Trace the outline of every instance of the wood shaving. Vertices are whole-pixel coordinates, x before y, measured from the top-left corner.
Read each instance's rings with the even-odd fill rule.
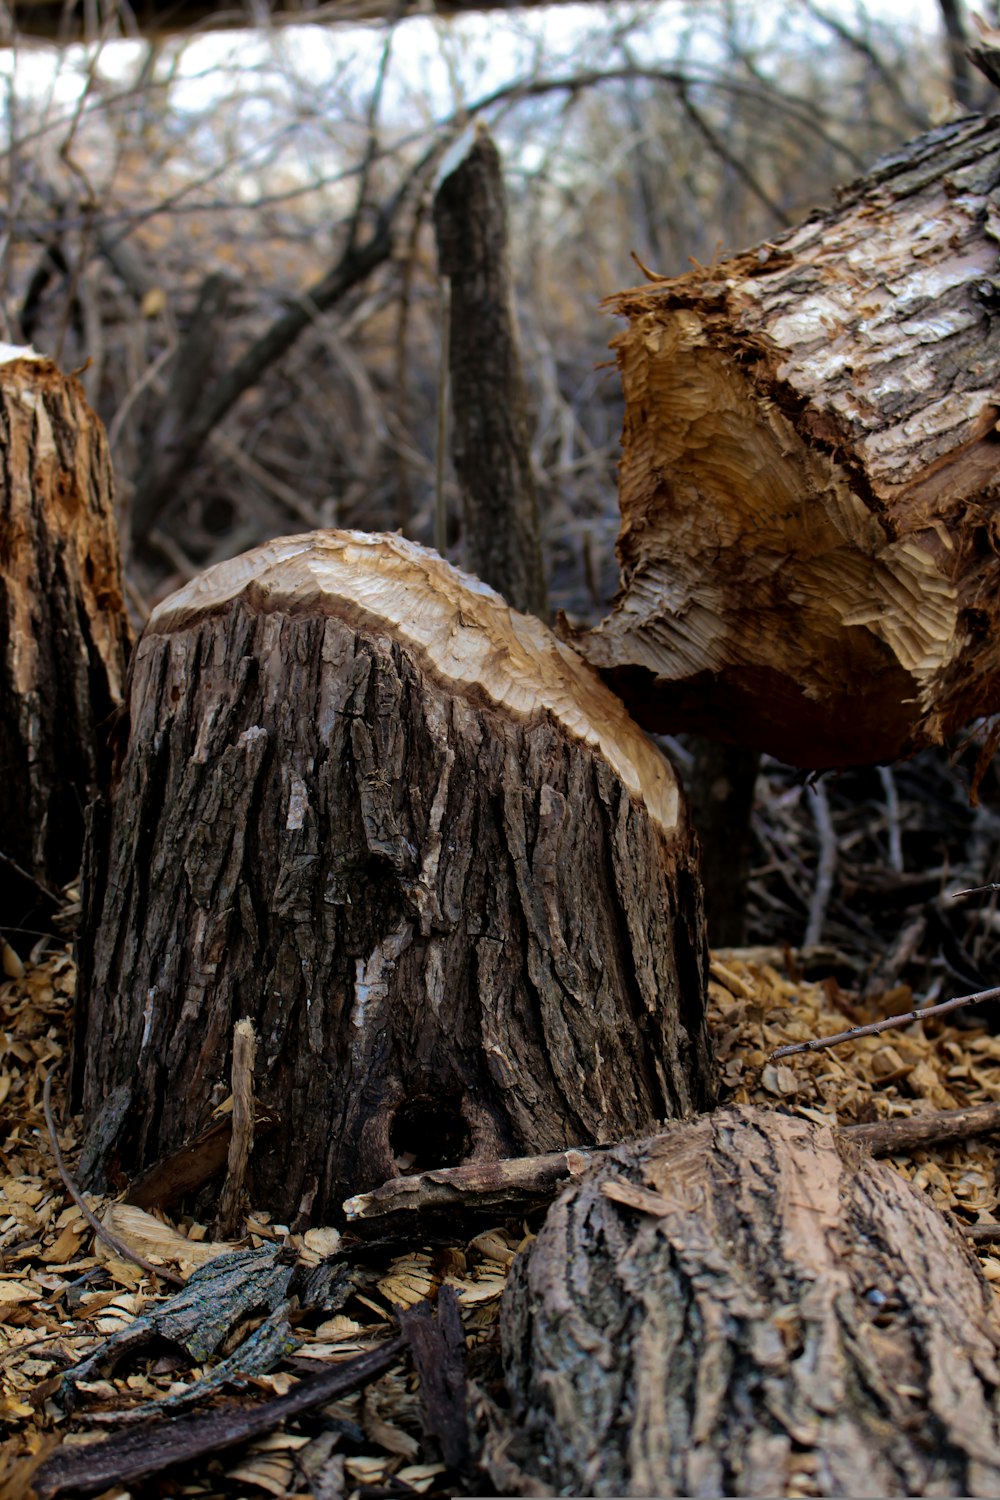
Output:
[[[106,1253],[62,1185],[49,1150],[41,1108],[45,1073],[55,1068],[54,1098],[62,1148],[73,1172],[83,1128],[61,1105],[75,973],[69,950],[47,951],[0,983],[0,1418],[0,1480],[26,1491],[31,1460],[67,1434],[76,1442],[103,1435],[109,1413],[180,1395],[213,1368],[158,1354],[80,1384],[80,1405],[70,1422],[53,1396],[62,1372],[163,1299],[166,1289],[134,1265]],[[774,1048],[878,1018],[886,996],[861,999],[831,979],[811,983],[795,977],[794,956],[771,950],[728,950],[713,956],[708,998],[724,1099],[791,1111],[818,1122],[860,1123],[1000,1099],[1000,1041],[980,1025],[916,1023],[895,1033],[772,1063]],[[225,1459],[186,1467],[180,1492],[199,1500],[266,1494],[308,1497],[315,1492],[349,1494],[360,1487],[404,1485],[419,1493],[439,1494],[445,1469],[426,1452],[416,1378],[408,1365],[389,1372],[366,1390],[324,1407],[320,1422],[277,1433]],[[443,1250],[419,1245],[364,1273],[343,1311],[306,1320],[294,1329],[300,1345],[280,1368],[255,1380],[262,1395],[288,1390],[323,1364],[349,1359],[390,1335],[395,1307],[413,1305],[447,1285],[457,1293],[470,1352],[495,1350],[500,1298],[510,1266],[526,1239],[525,1226],[510,1224],[487,1229],[465,1245]],[[982,1140],[894,1158],[895,1168],[965,1224],[994,1224],[1000,1211],[993,1148]],[[210,1244],[205,1224],[187,1219],[176,1224],[88,1195],[89,1207],[186,1271],[230,1246]],[[255,1211],[242,1244],[286,1244],[311,1266],[338,1253],[340,1233],[320,1226],[297,1236]],[[1000,1246],[977,1247],[984,1274],[1000,1298]],[[897,1012],[913,1003],[904,985],[887,999]],[[810,1493],[810,1469],[804,1464],[793,1490]]]

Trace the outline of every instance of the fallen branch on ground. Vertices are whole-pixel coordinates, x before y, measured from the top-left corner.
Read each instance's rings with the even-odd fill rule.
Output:
[[[392,1179],[373,1191],[350,1198],[343,1203],[344,1214],[357,1230],[363,1232],[363,1221],[384,1220],[390,1216],[405,1216],[410,1222],[418,1213],[430,1217],[443,1211],[473,1213],[488,1211],[521,1214],[547,1205],[567,1183],[579,1181],[605,1148],[590,1150],[575,1148],[563,1152],[491,1162],[475,1162],[452,1168],[443,1168]],[[1000,1130],[1000,1102],[891,1120],[839,1126],[844,1136],[868,1146],[874,1156],[899,1154],[921,1146],[947,1143]]]
[[[887,1030],[900,1027],[914,1021],[940,1015],[974,1003],[982,1003],[1000,999],[1000,986],[954,998],[936,1005],[912,1010],[899,1015],[886,1017],[876,1022],[831,1035],[779,1047],[771,1055],[771,1059],[775,1060],[802,1053],[822,1050],[867,1036],[877,1035]]]
[[[230,1405],[183,1419],[150,1422],[105,1440],[82,1447],[63,1445],[32,1477],[34,1492],[43,1500],[70,1493],[91,1494],[159,1472],[174,1465],[219,1452],[270,1432],[284,1421],[369,1384],[393,1366],[407,1347],[404,1339],[397,1335],[378,1348],[304,1381],[286,1395],[250,1407]]]
[[[51,1104],[51,1092],[52,1076],[51,1072],[46,1076],[43,1092],[43,1106],[50,1143],[60,1177],[67,1191],[96,1234],[117,1255],[148,1273],[178,1287],[186,1286],[185,1279],[161,1265],[156,1265],[145,1259],[105,1226],[86,1202],[67,1170],[58,1142]]]

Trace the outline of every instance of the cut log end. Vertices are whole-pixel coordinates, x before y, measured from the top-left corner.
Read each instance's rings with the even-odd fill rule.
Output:
[[[401,538],[325,532],[272,543],[209,572],[154,611],[137,648],[131,690],[129,743],[87,881],[94,916],[82,940],[88,984],[84,1103],[96,1134],[104,1100],[130,1090],[131,1105],[93,1154],[100,1168],[131,1173],[194,1138],[227,1090],[233,1020],[250,1018],[260,1039],[254,1096],[282,1120],[251,1158],[252,1201],[286,1218],[309,1200],[314,1217],[336,1214],[344,1197],[387,1180],[407,1164],[416,1170],[605,1142],[705,1105],[714,1091],[704,1012],[705,932],[693,841],[673,771],[591,670],[535,620],[512,613],[496,594]]]
[[[691,729],[770,752],[795,764],[819,768],[888,760],[943,741],[972,720],[1000,712],[1000,621],[998,617],[1000,464],[996,387],[983,373],[996,367],[1000,338],[994,312],[991,186],[1000,156],[997,121],[967,120],[914,142],[847,192],[835,208],[768,245],[717,267],[623,293],[613,303],[629,324],[616,343],[626,402],[621,475],[621,593],[611,617],[575,643],[621,693],[640,722],[663,730]]]

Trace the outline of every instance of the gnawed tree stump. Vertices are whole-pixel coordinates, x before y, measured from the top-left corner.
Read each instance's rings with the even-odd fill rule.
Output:
[[[816,767],[871,763],[939,742],[972,719],[1000,710],[1000,441],[997,436],[1000,347],[997,182],[1000,178],[1000,122],[995,117],[960,120],[914,141],[844,193],[836,207],[760,248],[713,267],[622,293],[612,304],[629,322],[616,344],[626,400],[619,551],[624,583],[613,614],[577,643],[647,728],[693,730],[772,752],[789,763]]]
[[[393,1176],[399,1156],[420,1168],[612,1140],[705,1105],[712,1094],[704,1015],[704,926],[691,837],[673,771],[591,670],[535,620],[511,612],[494,592],[401,538],[322,532],[272,543],[215,568],[158,607],[138,643],[131,682],[129,737],[87,883],[100,895],[85,942],[84,1102],[94,1166],[134,1171],[195,1135],[226,1094],[233,1023],[247,1016],[257,1029],[256,1097],[282,1119],[251,1159],[252,1201],[285,1217],[310,1200],[314,1218],[335,1214],[343,1197]]]
[[[31,351],[0,346],[0,663],[0,920],[8,930],[22,920],[31,927],[30,913],[55,888],[76,877],[80,867],[85,811],[102,778],[103,749],[112,715],[121,701],[131,635],[124,604],[110,462],[103,427],[86,403],[80,384]]]
[[[612,1150],[599,1170],[558,1199],[535,1243],[518,1259],[504,1295],[501,1324],[512,1411],[493,1417],[491,1476],[501,1493],[658,1496],[893,1495],[1000,1495],[999,1337],[991,1292],[970,1249],[930,1201],[890,1167],[869,1160],[832,1128],[744,1106],[670,1126],[651,1139]]]

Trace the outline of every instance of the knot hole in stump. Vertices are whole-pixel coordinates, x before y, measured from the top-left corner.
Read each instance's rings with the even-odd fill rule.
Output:
[[[396,1163],[405,1171],[420,1171],[458,1165],[472,1153],[471,1133],[462,1113],[460,1100],[454,1096],[434,1097],[428,1094],[419,1094],[404,1100],[395,1112],[390,1129],[390,1148]]]

